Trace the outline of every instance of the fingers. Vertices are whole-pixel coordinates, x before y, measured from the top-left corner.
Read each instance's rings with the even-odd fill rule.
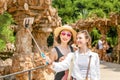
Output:
[[[65,56],[64,56],[60,58],[59,61],[60,62],[64,60],[65,58]]]
[[[52,64],[52,60],[47,56],[46,57],[46,61],[48,64]]]

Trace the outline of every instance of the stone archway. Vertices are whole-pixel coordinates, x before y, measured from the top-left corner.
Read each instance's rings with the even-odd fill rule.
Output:
[[[72,24],[71,25],[75,28],[82,30],[85,29],[89,31],[90,33],[91,31],[95,26],[98,30],[99,30],[102,35],[106,35],[106,34],[110,28],[110,26],[114,26],[117,30],[118,38],[118,45],[115,47],[114,48],[115,50],[120,51],[120,14],[118,13],[111,13],[109,18],[102,18],[94,17],[96,18],[92,17],[94,18],[90,18],[83,20],[82,19],[77,21],[76,23]],[[119,59],[118,62],[119,60],[119,64],[120,62],[120,54],[118,59]],[[120,52],[118,53],[119,55],[120,53]]]

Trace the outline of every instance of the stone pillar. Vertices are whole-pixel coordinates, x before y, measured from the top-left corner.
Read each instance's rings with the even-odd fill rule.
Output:
[[[118,42],[117,49],[116,49],[118,52],[118,62],[120,65],[120,25],[118,25],[117,28],[118,38]]]
[[[33,32],[33,34],[35,38],[35,39],[37,42],[40,48],[43,52],[48,51],[47,43],[47,39],[50,33],[48,32]],[[33,52],[38,53],[39,51],[38,52],[38,47],[36,45],[34,41],[33,43]]]
[[[32,59],[34,58],[31,56],[35,56],[34,53],[39,53],[37,48],[32,39],[30,35],[23,26],[23,22],[24,18],[29,17],[34,17],[34,22],[30,29],[30,31],[33,35],[39,46],[42,50],[43,51],[45,51],[45,49],[47,46],[47,38],[49,34],[49,32],[45,32],[44,30],[61,26],[61,21],[60,17],[59,17],[56,9],[51,6],[51,4],[52,0],[9,0],[8,5],[8,12],[11,13],[15,21],[15,22],[18,26],[16,33],[16,44],[15,42],[16,48],[16,52],[14,54],[13,58],[13,62],[12,67],[13,65],[12,72],[15,72],[29,69],[34,67],[44,65],[42,64],[36,64],[42,62],[42,59],[39,54],[39,59],[41,60],[37,60],[37,58]],[[33,75],[34,80],[45,80],[43,72],[46,70],[40,69],[42,70],[38,70],[34,71],[32,77]],[[27,73],[22,74],[16,75],[16,80],[28,80]],[[38,61],[37,63],[32,63],[35,62]]]

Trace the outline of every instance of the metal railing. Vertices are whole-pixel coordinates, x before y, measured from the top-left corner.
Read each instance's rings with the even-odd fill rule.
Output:
[[[40,66],[30,69],[21,71],[9,74],[8,75],[0,76],[0,79],[4,79],[4,78],[12,76],[23,73],[28,72],[28,80],[32,80],[31,77],[32,76],[31,72],[34,70],[35,70],[46,67],[48,65],[42,65],[44,66]]]

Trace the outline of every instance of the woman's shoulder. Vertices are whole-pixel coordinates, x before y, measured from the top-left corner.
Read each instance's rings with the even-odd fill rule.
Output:
[[[90,55],[94,56],[98,56],[98,53],[91,51],[90,50]]]
[[[58,50],[57,46],[56,46],[52,48],[50,52],[53,54],[57,54],[57,48]]]
[[[51,50],[52,52],[56,52],[57,50],[58,48],[59,50],[58,46],[54,46]]]
[[[51,52],[56,52],[56,51],[55,47],[51,49]]]

